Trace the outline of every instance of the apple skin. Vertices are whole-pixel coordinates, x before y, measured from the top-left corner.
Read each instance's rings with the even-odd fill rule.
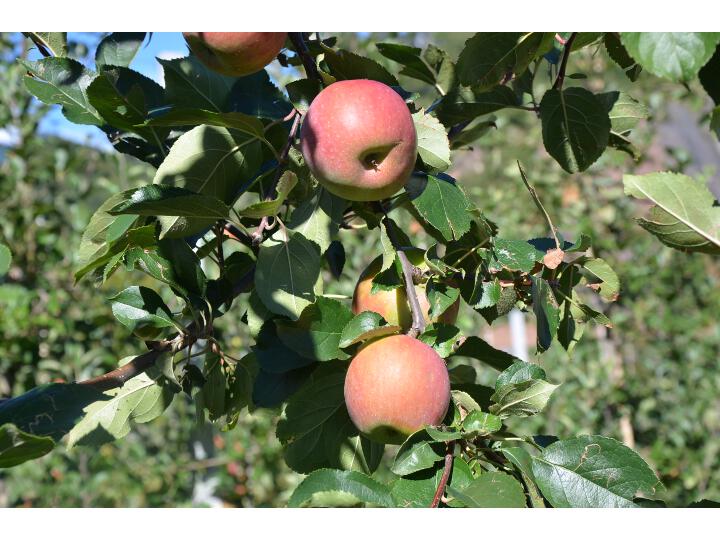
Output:
[[[372,295],[372,280],[379,271],[382,265],[382,258],[378,256],[362,273],[353,293],[352,310],[356,315],[364,311],[372,311],[380,314],[390,325],[399,325],[404,331],[412,326],[412,315],[405,290],[402,286],[390,291],[378,291]],[[459,299],[448,308],[438,317],[430,320],[429,313],[430,305],[427,297],[425,285],[417,284],[415,289],[426,324],[438,322],[445,324],[454,324],[457,319],[460,303]],[[405,251],[411,264],[423,268],[424,264],[422,250]]]
[[[368,343],[351,361],[345,380],[344,390],[345,402],[351,419],[360,432],[376,442],[387,444],[400,444],[411,434],[425,426],[440,424],[446,415],[450,399],[450,380],[445,362],[431,347],[416,339],[406,335],[393,335]]]
[[[405,102],[391,87],[379,82],[365,79],[337,81],[320,92],[312,102],[304,119],[301,135],[301,149],[305,160],[316,179],[333,194],[351,201],[375,201],[390,197],[406,184],[412,172],[417,156],[417,135],[411,115]]]
[[[209,68],[224,75],[236,77],[244,76],[260,71],[275,58],[283,47],[287,36],[287,32],[183,32],[183,36],[194,55]]]

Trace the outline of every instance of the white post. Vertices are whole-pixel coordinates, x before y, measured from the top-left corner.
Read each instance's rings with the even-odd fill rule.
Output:
[[[511,350],[513,355],[526,362],[528,361],[528,354],[526,340],[526,331],[525,316],[523,312],[517,309],[512,309],[509,314],[509,323],[511,339]]]

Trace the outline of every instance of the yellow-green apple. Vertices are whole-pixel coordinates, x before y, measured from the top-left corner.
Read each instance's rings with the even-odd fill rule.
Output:
[[[448,372],[445,362],[431,347],[416,339],[406,335],[394,335],[378,339],[368,344],[352,359],[345,380],[344,391],[345,401],[350,417],[358,430],[376,442],[399,445],[409,435],[425,426],[441,424],[449,407],[450,393],[450,384]]]
[[[378,256],[362,273],[353,293],[352,310],[356,315],[364,311],[372,311],[380,314],[389,324],[401,326],[403,330],[407,330],[412,324],[412,316],[404,286],[391,290],[380,290],[372,294],[372,281],[382,267],[382,258]],[[426,284],[416,284],[415,290],[426,324],[433,322],[438,322],[446,324],[454,324],[457,319],[459,308],[459,299],[438,316],[432,319],[429,315],[430,306],[426,292]],[[422,269],[427,268],[423,256],[422,250],[406,250],[408,258],[412,264]]]
[[[287,32],[182,32],[189,47],[196,57],[209,68],[224,75],[238,77],[248,75],[261,70],[275,58],[283,47],[287,36]]]
[[[312,102],[304,119],[301,134],[301,149],[305,160],[316,179],[333,194],[354,201],[372,201],[384,199],[392,195],[405,185],[411,175],[417,154],[417,137],[413,121],[406,103],[391,87],[373,80],[360,79],[337,81],[321,91]]]

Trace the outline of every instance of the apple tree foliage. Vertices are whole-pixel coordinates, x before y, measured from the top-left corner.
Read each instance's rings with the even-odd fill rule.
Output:
[[[295,78],[280,89],[265,71],[235,79],[211,72],[193,56],[162,61],[165,86],[128,67],[146,36],[142,34],[109,34],[98,46],[93,67],[68,57],[64,33],[26,33],[45,58],[23,61],[26,89],[44,103],[59,105],[68,121],[102,129],[115,149],[153,165],[156,174],[142,187],[117,192],[99,206],[84,231],[74,278],[102,284],[113,274],[122,272],[128,287],[108,300],[108,309],[138,344],[138,354],[118,361],[118,370],[83,381],[47,384],[0,403],[0,467],[10,467],[46,454],[57,444],[95,446],[124,437],[135,425],[157,419],[181,392],[195,402],[197,420],[233,430],[240,416],[259,408],[274,409],[280,418],[276,432],[288,467],[307,475],[290,498],[289,506],[317,504],[327,492],[340,492],[363,504],[387,507],[632,507],[661,504],[662,483],[637,453],[611,438],[580,434],[571,438],[517,435],[510,426],[542,412],[557,387],[537,362],[526,363],[451,325],[432,324],[418,336],[448,361],[453,397],[445,422],[414,433],[398,448],[387,449],[357,433],[343,402],[343,383],[348,363],[364,341],[401,331],[370,311],[354,316],[345,300],[323,293],[329,279],[357,280],[357,272],[345,268],[344,234],[360,235],[382,255],[383,271],[374,278],[374,288],[391,289],[404,286],[398,251],[412,248],[414,239],[396,226],[413,218],[426,234],[424,275],[433,317],[458,300],[491,323],[516,306],[536,317],[538,356],[553,346],[571,351],[588,325],[613,326],[602,307],[618,298],[621,283],[608,262],[594,256],[589,237],[563,238],[532,184],[532,173],[518,164],[517,173],[548,226],[531,239],[509,238],[466,196],[461,180],[448,175],[454,151],[471,149],[493,125],[488,115],[519,108],[538,118],[545,150],[567,174],[587,171],[609,146],[636,155],[631,130],[648,115],[644,105],[622,91],[595,93],[582,85],[583,75],[567,73],[569,55],[587,46],[604,52],[634,81],[642,70],[683,84],[698,76],[712,99],[720,105],[720,33],[477,33],[455,59],[433,44],[422,49],[396,43],[375,43],[378,52],[396,66],[396,74],[371,59],[336,47],[333,37],[293,33],[277,60],[295,68]],[[416,170],[404,190],[381,204],[349,202],[329,193],[312,177],[297,148],[302,116],[319,90],[340,79],[375,79],[393,87],[407,102],[419,134]],[[640,224],[664,243],[681,250],[720,254],[720,208],[706,187],[690,177],[662,172],[624,178],[626,194],[654,203]],[[224,315],[247,327],[254,341],[241,350],[230,350],[214,332],[213,322]],[[425,84],[436,96],[430,107],[416,105],[417,95],[402,89],[397,73]],[[497,374],[494,387],[480,385],[475,366]],[[0,244],[0,274],[7,271],[13,253]],[[720,106],[713,113],[710,126],[720,131]]]

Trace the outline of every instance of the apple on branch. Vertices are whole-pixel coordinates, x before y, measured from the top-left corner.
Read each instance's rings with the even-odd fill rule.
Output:
[[[183,32],[184,37],[190,49],[197,58],[209,68],[224,75],[236,77],[244,76],[260,71],[275,58],[283,47],[287,36],[287,32]]]
[[[415,127],[409,110],[405,102],[391,87],[373,80],[360,79],[337,81],[321,91],[313,101],[304,119],[301,136],[301,150],[308,167],[319,182],[333,194],[354,201],[376,201],[390,197],[406,184],[412,172],[417,157],[417,139]]]

